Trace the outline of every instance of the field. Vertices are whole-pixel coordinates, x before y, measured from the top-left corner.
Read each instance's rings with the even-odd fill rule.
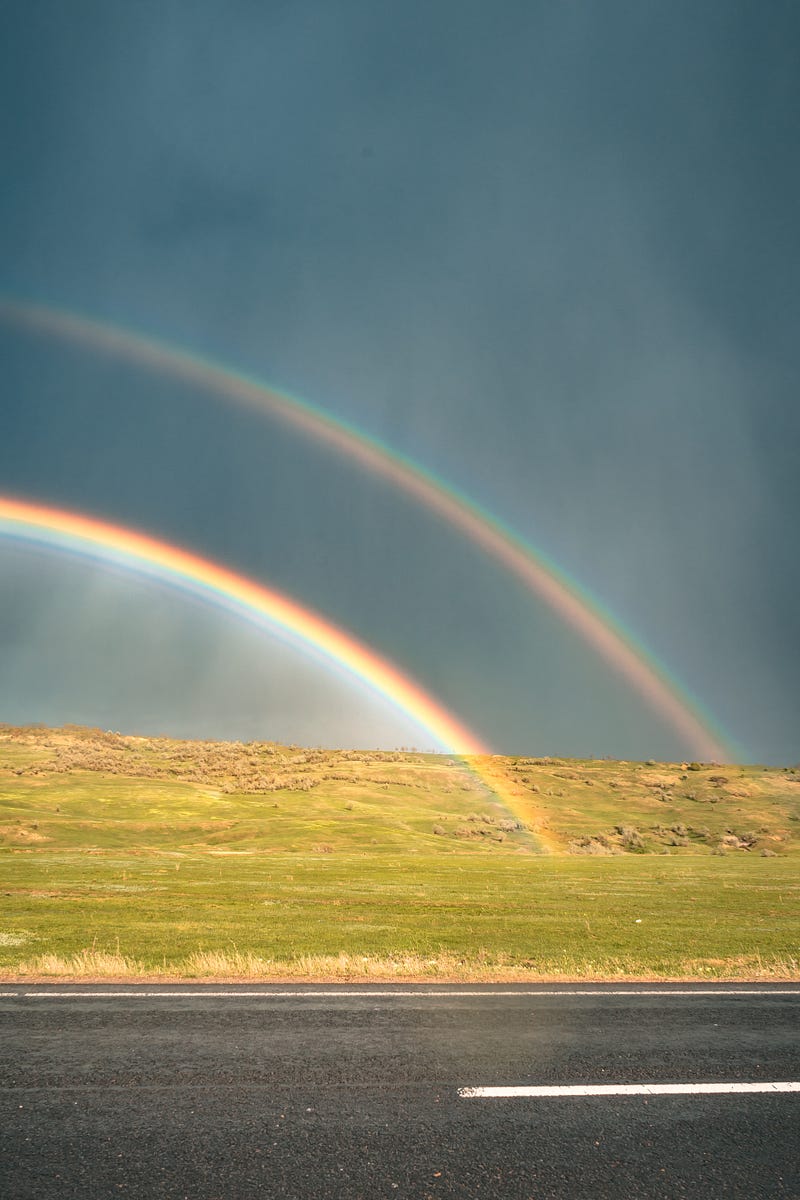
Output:
[[[462,979],[602,978],[796,978],[800,972],[800,769],[511,758],[473,763],[499,785],[497,795],[461,760],[413,753],[322,751],[263,744],[194,743],[130,737],[94,730],[0,729],[0,973],[3,978],[399,978]]]

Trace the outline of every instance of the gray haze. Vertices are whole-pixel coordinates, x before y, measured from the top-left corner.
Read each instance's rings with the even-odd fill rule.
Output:
[[[798,501],[798,153],[800,15],[794,5],[637,3],[477,4],[43,3],[6,4],[0,67],[4,186],[0,193],[0,289],[151,332],[305,395],[443,475],[548,554],[619,617],[694,693],[753,758],[782,762],[800,758]],[[301,438],[165,379],[6,327],[0,330],[3,388],[0,491],[90,512],[146,529],[271,583],[347,628],[407,669],[500,751],[681,757],[687,749],[580,641],[467,542],[385,485]],[[398,745],[413,736],[360,694],[265,640],[161,595],[135,606],[120,583],[76,578],[74,565],[38,565],[0,541],[0,719],[93,720],[109,726]],[[159,646],[160,680],[91,641],[101,609],[113,629],[132,625]],[[52,645],[62,634],[85,647],[83,678]]]

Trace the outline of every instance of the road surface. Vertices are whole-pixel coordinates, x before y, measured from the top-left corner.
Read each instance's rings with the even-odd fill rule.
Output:
[[[800,985],[455,986],[42,986],[0,985],[0,1195],[7,1198],[182,1197],[198,1200],[415,1197],[502,1198],[525,1200],[674,1197],[800,1197],[800,1089],[800,1069]]]

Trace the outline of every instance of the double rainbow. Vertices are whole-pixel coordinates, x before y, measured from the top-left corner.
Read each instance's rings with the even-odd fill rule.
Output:
[[[737,754],[711,718],[666,669],[586,591],[544,555],[467,496],[410,459],[318,407],[223,366],[151,338],[81,316],[41,306],[0,301],[0,318],[117,356],[208,389],[240,405],[279,418],[397,486],[460,531],[521,581],[531,594],[543,601],[622,677],[680,737],[695,756],[708,760],[729,759]]]

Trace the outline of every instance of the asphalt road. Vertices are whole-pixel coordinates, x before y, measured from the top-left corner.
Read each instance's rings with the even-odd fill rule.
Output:
[[[246,987],[31,987],[0,985],[0,1194],[7,1200],[113,1197],[261,1198],[504,1197],[519,1199],[633,1197],[800,1197],[800,1092],[747,1092],[632,1095],[464,1096],[459,1089],[501,1086],[800,1082],[800,985],[721,987]]]

